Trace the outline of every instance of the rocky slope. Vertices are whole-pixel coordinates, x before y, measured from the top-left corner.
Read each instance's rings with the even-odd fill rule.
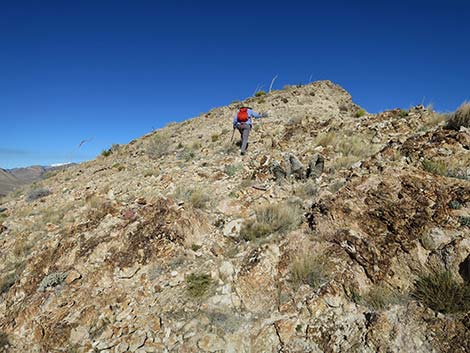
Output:
[[[256,122],[250,137],[249,153],[243,157],[231,142],[231,120],[238,102],[181,123],[173,124],[110,151],[110,155],[60,171],[32,189],[24,188],[20,196],[4,199],[0,216],[0,347],[9,352],[429,352],[468,352],[470,348],[469,282],[470,278],[470,236],[469,131],[444,130],[439,115],[422,107],[389,111],[376,115],[364,113],[345,90],[327,80],[300,87],[292,87],[242,102],[269,116]],[[421,291],[433,273],[447,275],[441,294],[450,286],[451,298]]]

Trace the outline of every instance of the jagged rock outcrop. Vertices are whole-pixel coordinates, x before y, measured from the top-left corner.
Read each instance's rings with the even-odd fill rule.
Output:
[[[34,190],[28,187],[1,201],[0,226],[0,346],[10,352],[434,352],[469,352],[470,313],[451,306],[446,312],[415,293],[415,287],[435,270],[447,271],[455,279],[454,288],[467,288],[470,247],[469,209],[470,205],[468,131],[443,130],[439,115],[422,107],[362,115],[346,91],[327,80],[300,87],[291,87],[243,102],[256,110],[269,113],[269,118],[255,121],[248,154],[240,157],[236,146],[230,143],[231,122],[236,102],[179,124],[173,124],[112,150],[111,155],[68,168],[34,186],[50,191],[49,195],[27,201]],[[212,129],[199,129],[201,122]]]

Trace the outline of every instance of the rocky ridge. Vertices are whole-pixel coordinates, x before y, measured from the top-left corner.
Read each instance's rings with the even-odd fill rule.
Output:
[[[447,314],[433,310],[411,295],[418,279],[433,268],[446,269],[459,284],[470,282],[470,233],[468,220],[470,204],[469,159],[470,131],[444,130],[440,115],[421,106],[371,115],[361,110],[344,89],[326,80],[299,87],[291,87],[242,102],[269,116],[256,122],[251,135],[248,155],[241,157],[231,140],[231,120],[239,103],[215,109],[183,123],[173,124],[109,151],[110,155],[60,171],[38,185],[51,193],[29,198],[35,190],[25,187],[19,196],[6,198],[1,205],[0,222],[0,344],[9,352],[457,352],[470,351],[470,319],[468,311]],[[268,204],[298,211],[299,221],[267,231],[249,225]],[[319,169],[308,176],[307,167],[313,159]],[[278,166],[281,173],[273,174],[273,166]]]

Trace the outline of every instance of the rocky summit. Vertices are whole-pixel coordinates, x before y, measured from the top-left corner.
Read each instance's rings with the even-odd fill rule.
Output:
[[[444,116],[422,106],[370,114],[361,109],[344,89],[327,80],[301,86],[292,86],[218,108],[181,123],[174,123],[126,144],[112,147],[94,160],[52,173],[44,180],[18,190],[0,200],[0,352],[295,352],[470,352],[470,131],[468,127],[449,128]],[[247,154],[240,156],[238,131],[232,139],[232,118],[243,103],[266,116],[254,122]]]

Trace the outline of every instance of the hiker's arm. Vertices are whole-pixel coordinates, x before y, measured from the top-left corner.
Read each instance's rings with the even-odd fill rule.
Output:
[[[237,115],[235,115],[233,121],[232,125],[233,123],[233,128],[236,128],[237,122],[238,118],[237,120]]]
[[[254,111],[250,109],[249,111],[249,115],[252,117],[253,117],[257,119],[262,117],[261,115],[254,112]]]

